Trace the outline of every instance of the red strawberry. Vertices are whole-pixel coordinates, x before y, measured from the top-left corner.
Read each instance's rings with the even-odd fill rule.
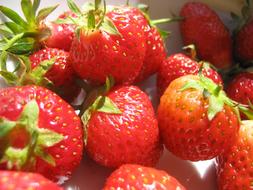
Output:
[[[253,31],[253,20],[251,20],[251,21],[244,25],[241,29],[237,34],[235,40],[235,52],[237,59],[238,57],[240,61],[245,62],[252,62],[253,60],[253,39],[252,35]]]
[[[69,51],[74,37],[74,33],[76,26],[77,25],[71,24],[58,24],[54,22],[50,22],[52,23],[47,23],[47,27],[50,29],[51,35],[44,41],[44,45],[47,47],[62,49],[66,51]],[[75,18],[78,16],[72,12],[69,11],[62,14],[57,18],[60,19],[65,19],[69,17]]]
[[[138,82],[142,81],[147,78],[151,75],[157,72],[160,65],[166,57],[166,52],[164,43],[162,38],[158,30],[155,26],[151,26],[150,22],[143,14],[139,9],[135,8],[131,8],[134,16],[138,18],[138,20],[143,31],[146,39],[146,51],[143,65],[141,70],[137,78],[136,77],[136,82]]]
[[[71,65],[69,59],[68,61],[69,53],[62,50],[57,49],[53,48],[46,48],[32,54],[29,58],[30,58],[32,70],[31,72],[33,73],[37,70],[41,68],[41,64],[45,61],[48,61],[54,58],[55,60],[53,63],[53,65],[49,65],[49,68],[47,68],[45,73],[39,80],[43,79],[45,77],[50,81],[53,83],[55,91],[65,99],[71,102],[77,96],[80,91],[80,88],[75,84],[74,79],[74,73]],[[38,84],[37,81],[33,81],[32,83]],[[37,74],[36,77],[40,77]],[[30,73],[30,75],[28,77],[32,75]],[[32,80],[34,79],[29,79]]]
[[[157,86],[158,94],[161,96],[166,89],[173,80],[182,76],[192,74],[198,74],[201,66],[201,65],[202,64],[197,62],[185,55],[180,53],[178,53],[172,55],[162,62],[162,63],[160,67],[157,78]],[[204,76],[205,76],[211,79],[216,83],[220,85],[223,85],[222,79],[218,73],[214,70],[211,68],[206,68],[203,66],[204,67],[202,72]]]
[[[64,190],[52,182],[40,175],[35,173],[16,172],[10,171],[0,171],[0,189],[3,190],[26,190],[24,189],[31,190]]]
[[[200,59],[205,60],[211,63],[218,68],[228,68],[232,63],[232,41],[228,30],[222,22],[218,15],[206,5],[201,3],[195,2],[189,2],[184,5],[181,10],[180,15],[185,18],[180,24],[180,28],[183,39],[185,45],[193,44],[196,46],[198,55],[199,55]]]
[[[202,76],[188,75],[176,79],[172,82],[170,84],[161,98],[159,107],[158,108],[158,120],[161,133],[166,148],[180,158],[193,161],[204,160],[214,158],[228,148],[235,138],[239,128],[239,122],[236,114],[233,110],[237,107],[226,96],[222,89],[211,80]],[[233,107],[228,106],[233,104]]]
[[[79,117],[77,116],[72,108],[58,96],[50,91],[41,87],[33,86],[26,86],[22,87],[13,87],[2,89],[0,91],[0,102],[2,106],[0,108],[0,126],[1,130],[0,137],[0,152],[2,153],[0,159],[0,169],[12,169],[23,170],[41,173],[46,177],[52,180],[61,183],[69,177],[74,169],[78,166],[82,158],[83,142],[82,128]]]
[[[138,165],[134,165],[126,164],[127,165],[123,165],[118,169],[113,172],[107,180],[103,190],[121,189],[138,190],[136,189],[147,190],[185,190],[185,188],[173,177],[169,175],[164,171]]]
[[[116,87],[110,91],[102,102],[108,103],[109,102],[118,107],[117,112],[112,112],[108,111],[110,106],[106,106],[95,111],[91,111],[91,116],[86,126],[88,132],[87,147],[88,154],[97,162],[102,165],[109,167],[118,167],[123,164],[128,163],[135,163],[149,166],[156,164],[162,153],[162,146],[160,142],[158,127],[153,108],[148,96],[137,87],[133,86],[119,86],[121,87]]]
[[[250,101],[252,104],[253,100],[253,73],[247,72],[243,72],[234,77],[234,78],[229,84],[226,91],[227,91],[228,96],[232,99],[240,103],[247,105],[248,105]],[[245,117],[244,115],[243,117]]]
[[[253,164],[252,166],[253,158],[253,154],[251,150],[253,149],[253,140],[252,136],[253,132],[253,125],[252,121],[243,121],[240,128],[239,134],[236,140],[232,142],[231,147],[228,151],[224,152],[221,156],[218,157],[217,173],[218,177],[218,185],[220,190],[228,190],[226,189],[233,190],[252,189],[252,185],[253,177],[252,175],[253,171]]]
[[[130,8],[124,7],[115,7],[110,11],[108,12],[104,18],[99,15],[88,14],[89,16],[88,20],[93,20],[90,18],[94,17],[99,18],[92,25],[87,28],[81,28],[78,35],[74,38],[70,52],[70,58],[73,64],[74,69],[80,77],[96,83],[104,83],[106,77],[110,75],[114,77],[117,84],[128,83],[132,83],[137,76],[143,64],[146,49],[144,31],[143,33],[142,27]],[[98,9],[96,10],[90,10],[90,13],[95,12],[102,12]],[[100,24],[102,20],[103,19],[102,25]]]

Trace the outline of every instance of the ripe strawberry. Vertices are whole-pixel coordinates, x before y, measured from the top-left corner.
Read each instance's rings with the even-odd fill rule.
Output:
[[[253,50],[252,52],[253,45],[253,38],[251,34],[252,34],[253,30],[253,26],[252,13],[253,9],[252,2],[250,1],[244,1],[246,2],[243,8],[242,9],[242,18],[236,15],[232,15],[235,16],[235,21],[239,21],[238,26],[235,31],[235,44],[234,51],[236,58],[238,58],[241,63],[241,64],[248,65],[250,62],[252,65],[253,57]]]
[[[181,10],[180,15],[185,18],[180,24],[180,28],[183,39],[185,45],[193,44],[196,46],[198,55],[199,55],[200,59],[205,60],[211,63],[218,68],[228,68],[232,63],[232,41],[228,30],[222,22],[218,15],[206,5],[201,3],[195,2],[189,2],[184,5]]]
[[[23,87],[11,87],[0,90],[0,101],[1,105],[0,112],[0,150],[1,154],[0,159],[0,169],[7,169],[22,170],[41,173],[46,177],[52,180],[61,183],[69,177],[74,169],[78,166],[82,158],[83,142],[82,128],[79,117],[76,115],[74,110],[70,106],[54,93],[41,87],[27,85]]]
[[[247,72],[243,72],[234,77],[234,78],[229,84],[226,91],[229,97],[234,100],[240,103],[247,105],[251,102],[252,104],[253,100],[253,73]],[[243,115],[241,116],[245,118],[245,116]]]
[[[161,98],[159,107],[158,108],[158,120],[161,133],[166,148],[180,158],[194,161],[211,159],[215,157],[226,150],[234,140],[239,128],[239,123],[238,118],[235,112],[236,106],[231,100],[227,98],[221,87],[217,86],[213,81],[208,78],[201,76],[187,75],[176,79],[172,82],[170,84]]]
[[[138,76],[135,81],[138,82],[142,81],[147,78],[151,75],[157,72],[160,65],[166,57],[166,52],[164,43],[162,37],[159,32],[157,28],[153,25],[151,25],[151,20],[150,22],[139,9],[135,8],[131,8],[133,15],[137,15],[134,17],[138,18],[138,20],[143,31],[146,39],[146,51],[143,65],[141,70]]]
[[[47,47],[62,49],[66,51],[69,51],[74,37],[74,33],[76,26],[75,24],[59,24],[56,22],[52,22],[46,24],[49,29],[51,33],[51,35],[44,41],[44,45]],[[62,14],[57,18],[60,19],[64,19],[69,18],[67,17],[75,18],[78,16],[72,12],[69,11]]]
[[[155,169],[155,168],[144,167],[139,165],[135,165],[128,164],[124,165],[123,165],[118,169],[113,172],[107,180],[103,190],[122,189],[132,189],[153,190],[185,190],[185,188],[173,177],[169,175],[164,171]]]
[[[202,64],[197,62],[185,55],[180,53],[178,53],[172,55],[162,62],[157,77],[157,88],[159,96],[161,96],[166,89],[173,80],[182,76],[192,74],[198,75],[201,65]],[[223,85],[222,79],[218,73],[214,70],[212,68],[206,67],[206,69],[204,64],[203,67],[203,72],[202,70],[203,75],[211,79],[216,83],[220,85]]]
[[[29,82],[33,84],[37,84],[41,85],[40,82],[43,78],[47,77],[46,78],[53,83],[53,85],[52,89],[56,91],[59,95],[70,102],[77,96],[80,91],[80,88],[75,84],[74,79],[74,73],[71,65],[69,59],[68,61],[69,53],[62,50],[57,49],[53,48],[46,48],[36,52],[29,56],[31,63],[32,70],[31,73],[35,73],[36,71],[42,67],[44,61],[48,61],[54,58],[56,60],[54,61],[45,70],[45,66],[43,69],[42,77],[35,74],[36,80],[40,81],[30,81],[34,79],[32,78],[28,78],[32,75],[27,76],[26,80],[31,80],[27,82]],[[37,77],[41,78],[37,79]]]
[[[137,87],[133,86],[120,86],[114,88],[107,93],[103,102],[106,104],[111,101],[111,105],[107,105],[97,110],[90,111],[91,113],[90,119],[86,125],[88,137],[87,138],[87,151],[91,158],[100,164],[109,167],[118,167],[123,164],[128,163],[132,163],[146,165],[150,166],[156,164],[162,153],[162,147],[159,136],[159,131],[153,108],[149,99],[148,96]],[[118,106],[116,112],[110,112],[108,108],[112,105]]]
[[[253,130],[253,125],[252,121],[243,121],[240,128],[239,134],[236,140],[231,144],[231,148],[218,157],[217,173],[218,177],[218,185],[220,190],[225,190],[252,189],[253,175],[252,177],[253,167],[252,163],[253,161],[253,152],[252,154],[253,142],[252,136]]]
[[[0,171],[0,189],[3,190],[9,190],[13,189],[18,190],[26,190],[24,189],[31,190],[64,190],[52,182],[40,175],[35,173],[16,172],[12,171]]]
[[[126,7],[115,7],[106,13],[105,17],[100,17],[104,10],[97,9],[89,11],[88,18],[82,18],[89,21],[94,20],[91,18],[98,18],[92,22],[88,22],[88,27],[81,27],[77,36],[75,37],[70,50],[70,59],[73,64],[73,67],[75,71],[81,78],[89,80],[95,83],[104,83],[107,76],[113,76],[117,84],[128,83],[128,84],[133,82],[137,76],[143,64],[146,49],[144,31],[143,33],[142,27],[130,8]]]

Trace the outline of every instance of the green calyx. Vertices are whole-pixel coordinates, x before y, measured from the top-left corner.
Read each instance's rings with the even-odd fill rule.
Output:
[[[52,82],[44,76],[46,75],[46,74],[51,68],[54,64],[56,60],[56,58],[55,57],[49,60],[42,61],[39,65],[32,69],[31,67],[31,63],[28,56],[17,56],[7,52],[3,52],[0,56],[0,74],[6,82],[7,84],[12,85],[16,85],[20,86],[23,85],[32,84],[42,86],[49,88],[50,88],[54,86]],[[15,68],[11,70],[7,68],[6,61],[7,59],[12,60]],[[1,56],[3,59],[3,61],[1,61]]]
[[[42,10],[38,10],[39,5],[41,0],[34,0],[33,2],[30,0],[21,0],[21,6],[25,19],[20,16],[14,11],[4,6],[0,6],[0,10],[7,19],[11,20],[5,22],[0,25],[0,34],[2,37],[0,44],[4,44],[0,46],[0,51],[7,51],[18,55],[22,54],[22,55],[31,53],[35,49],[40,46],[40,42],[44,40],[47,36],[51,35],[49,30],[41,25],[45,18],[52,12],[56,9],[58,5],[41,9]],[[23,35],[19,38],[17,38],[18,35]],[[12,41],[11,45],[10,45],[9,41]]]
[[[113,86],[114,85],[114,81],[112,77],[107,77],[106,80],[105,85],[97,88],[89,93],[86,99],[82,105],[81,108],[82,106],[81,112],[80,110],[81,119],[84,125],[84,130],[85,132],[84,139],[85,145],[87,142],[87,131],[88,123],[91,118],[92,114],[96,112],[101,112],[111,114],[123,114],[120,110],[115,104],[108,96],[107,98],[107,94]]]
[[[94,0],[94,4],[90,3],[86,3],[83,7],[83,10],[80,10],[80,9],[73,0],[67,0],[68,8],[78,16],[75,18],[68,17],[64,19],[59,19],[55,22],[58,23],[73,24],[77,26],[76,28],[76,32],[75,32],[78,39],[80,39],[81,33],[84,32],[87,34],[94,31],[98,30],[102,30],[110,34],[115,35],[121,35],[117,28],[110,19],[106,16],[107,10],[107,8],[105,0],[101,1],[102,0]]]
[[[249,119],[253,119],[253,113],[252,109],[248,106],[240,104],[228,98],[225,93],[222,89],[222,87],[216,84],[210,79],[200,74],[199,76],[199,80],[192,80],[186,83],[180,90],[183,91],[189,89],[196,89],[203,92],[203,97],[207,99],[208,99],[209,103],[207,115],[209,120],[212,120],[217,114],[218,113],[222,111],[224,107],[224,105],[227,105],[231,107],[238,117],[239,121],[240,120],[240,116],[239,111],[243,112]]]
[[[49,154],[46,150],[46,148],[51,147],[62,141],[64,139],[63,135],[57,133],[48,129],[39,128],[38,126],[39,108],[37,102],[34,100],[30,100],[24,107],[22,112],[19,117],[16,121],[11,121],[5,118],[0,118],[0,142],[2,142],[3,146],[1,145],[0,163],[6,163],[8,168],[8,169],[29,170],[33,168],[36,162],[36,157],[40,158],[49,164],[55,167],[55,161],[52,155]],[[14,140],[12,134],[19,130],[25,131],[28,135],[27,144],[23,147],[15,147],[10,143]]]

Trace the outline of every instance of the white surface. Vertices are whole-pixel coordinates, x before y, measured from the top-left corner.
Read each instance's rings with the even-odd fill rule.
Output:
[[[165,152],[157,166],[157,168],[164,170],[175,177],[189,190],[216,190],[215,169],[213,165],[213,161],[198,162],[194,163],[182,160],[177,158],[166,151]],[[72,178],[64,186],[66,190],[98,190],[102,188],[106,178],[110,175],[113,169],[108,169],[98,165],[91,160],[85,155],[82,163],[74,173]],[[154,6],[151,9],[151,14],[153,18],[165,17],[169,17],[171,12],[177,14],[180,8],[185,1],[186,0],[146,0],[145,2]],[[177,23],[164,27],[173,32],[167,42],[167,46],[169,54],[179,52],[182,45]],[[65,1],[59,0],[42,0],[42,6],[40,7],[54,5],[58,3],[60,5],[58,8],[50,18],[53,18],[67,8]],[[152,95],[155,91],[155,82],[153,77],[143,84],[143,89],[152,96],[154,104],[156,101]],[[20,11],[20,6],[19,4],[20,0],[0,0],[0,4],[13,8],[15,10]],[[126,0],[109,0],[108,4],[113,2],[117,4],[124,4]],[[223,17],[228,24],[229,19],[228,15],[221,13]],[[86,1],[76,0],[80,5]],[[227,4],[233,1],[226,0]],[[131,0],[131,3],[136,1]],[[0,78],[0,85],[2,84]]]

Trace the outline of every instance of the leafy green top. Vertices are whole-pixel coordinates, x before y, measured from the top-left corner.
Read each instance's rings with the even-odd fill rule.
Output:
[[[253,119],[253,116],[252,107],[240,104],[228,98],[225,93],[222,89],[222,87],[216,84],[210,79],[200,74],[199,76],[199,80],[192,80],[185,84],[181,89],[181,91],[183,91],[189,89],[196,89],[203,92],[203,96],[209,100],[208,113],[208,119],[211,120],[216,116],[216,114],[223,110],[224,105],[227,105],[231,107],[237,115],[240,121],[240,117],[239,110],[245,114],[249,119]]]
[[[2,117],[0,119],[0,138],[5,146],[0,148],[3,152],[0,157],[0,163],[7,163],[8,170],[15,168],[20,170],[32,168],[36,162],[36,157],[40,157],[42,159],[46,162],[55,167],[55,160],[50,154],[45,151],[46,148],[51,147],[63,140],[64,136],[48,129],[40,128],[38,126],[39,108],[37,102],[34,100],[29,101],[24,107],[22,112],[19,117],[16,121],[12,121]],[[25,131],[29,134],[29,139],[27,144],[23,148],[19,148],[13,147],[10,140],[11,136],[9,136],[11,132],[16,130],[21,129]]]

